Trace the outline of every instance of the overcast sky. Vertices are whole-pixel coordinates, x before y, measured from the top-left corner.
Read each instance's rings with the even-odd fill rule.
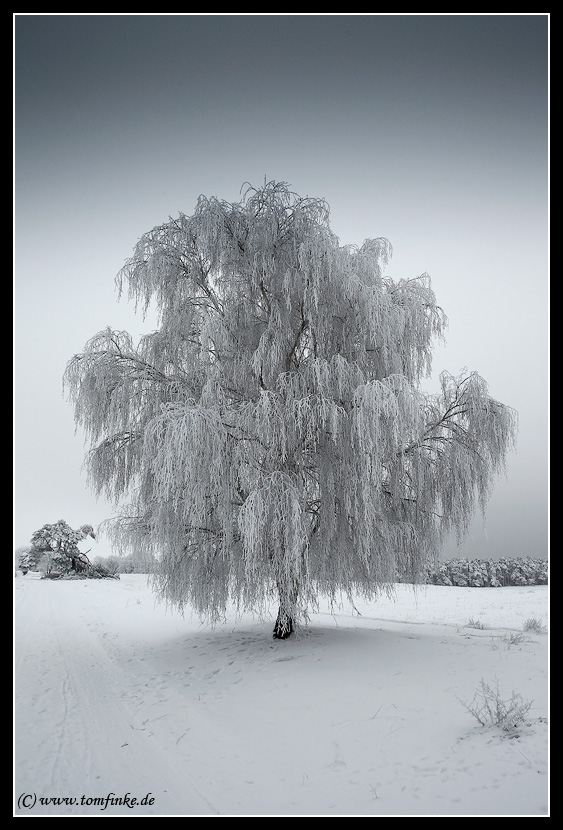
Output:
[[[180,212],[192,214],[199,194],[238,202],[243,182],[286,181],[298,194],[325,198],[331,207],[331,227],[343,244],[360,244],[368,237],[387,236],[395,252],[386,274],[396,279],[429,272],[437,299],[450,320],[446,344],[436,346],[433,371],[477,370],[488,382],[490,395],[519,411],[520,427],[517,451],[509,457],[506,477],[499,480],[488,509],[486,531],[479,519],[463,547],[447,546],[444,555],[465,557],[546,556],[548,541],[548,15],[536,15],[64,15],[15,14],[14,546],[27,544],[34,530],[63,518],[73,527],[108,519],[115,509],[88,492],[82,465],[85,450],[82,433],[75,434],[72,408],[61,392],[65,363],[98,331],[109,326],[138,335],[154,328],[154,320],[143,320],[123,298],[119,303],[113,280],[142,234]],[[110,553],[102,541],[93,553]]]

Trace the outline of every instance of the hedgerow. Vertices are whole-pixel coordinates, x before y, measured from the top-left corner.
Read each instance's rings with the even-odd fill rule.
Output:
[[[494,587],[540,585],[548,585],[548,560],[532,558],[502,558],[497,560],[488,559],[482,560],[453,559],[428,568],[424,582],[428,584],[462,587]]]

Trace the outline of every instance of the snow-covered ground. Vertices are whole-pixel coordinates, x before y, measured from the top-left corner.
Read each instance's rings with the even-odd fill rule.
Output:
[[[522,631],[528,618],[540,621],[547,629],[548,587],[501,588],[397,587],[396,598],[313,614],[308,630],[284,642],[271,639],[273,621],[231,617],[215,630],[157,605],[145,576],[124,574],[119,581],[55,581],[15,578],[15,815],[246,816],[403,816],[548,816],[548,634]],[[483,681],[506,702],[514,693],[533,704],[514,737],[495,726],[481,726],[463,704],[471,704]]]

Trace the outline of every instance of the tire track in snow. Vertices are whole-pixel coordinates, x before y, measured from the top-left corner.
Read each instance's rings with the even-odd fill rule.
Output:
[[[37,597],[37,604],[25,597],[19,604],[16,625],[16,792],[34,792],[43,797],[103,797],[112,792],[121,797],[128,792],[140,800],[150,791],[155,799],[153,807],[143,808],[143,814],[216,815],[221,813],[211,801],[190,779],[189,770],[175,765],[165,732],[147,731],[125,702],[128,680],[108,651],[107,641],[92,632],[82,615],[79,601],[80,593],[69,583],[35,583],[25,585],[26,592]],[[101,814],[98,807],[67,807],[64,813]],[[106,809],[103,814],[141,814],[124,806]],[[53,718],[57,724],[58,746],[52,746]],[[18,695],[18,688],[35,690],[31,696]],[[59,808],[49,807],[43,813],[56,813]]]

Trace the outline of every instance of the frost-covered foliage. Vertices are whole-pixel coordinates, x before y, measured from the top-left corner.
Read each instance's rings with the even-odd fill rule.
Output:
[[[548,585],[548,560],[529,558],[518,558],[512,559],[502,558],[498,560],[475,560],[455,559],[431,566],[428,570],[425,582],[437,585],[447,585],[459,587],[490,587],[540,585]]]
[[[181,608],[187,604],[216,621],[230,598],[246,609],[260,611],[273,594],[280,600],[278,635],[284,636],[320,593],[334,597],[344,591],[372,598],[395,582],[397,570],[417,578],[447,532],[463,535],[477,506],[484,508],[491,484],[515,438],[515,412],[489,397],[485,381],[474,372],[442,374],[439,394],[422,393],[418,383],[430,370],[433,339],[442,335],[447,320],[435,300],[427,274],[394,282],[383,274],[392,249],[386,239],[367,239],[361,247],[341,246],[329,226],[329,208],[323,200],[296,196],[282,183],[269,182],[257,190],[249,186],[239,204],[200,197],[193,216],[181,215],[143,235],[118,277],[118,288],[145,311],[151,303],[160,310],[160,329],[143,337],[136,347],[126,332],[102,330],[68,364],[64,380],[74,403],[76,420],[92,442],[87,464],[94,489],[119,503],[127,494],[132,499],[113,528],[115,538],[125,549],[151,551],[161,560],[155,580],[162,595]]]
[[[24,569],[39,569],[48,574],[52,572],[63,574],[73,571],[79,572],[88,570],[91,566],[87,556],[78,549],[78,543],[90,536],[95,539],[95,534],[91,525],[83,525],[77,530],[73,530],[63,519],[54,524],[46,524],[32,535],[30,546],[20,559],[19,566]]]

